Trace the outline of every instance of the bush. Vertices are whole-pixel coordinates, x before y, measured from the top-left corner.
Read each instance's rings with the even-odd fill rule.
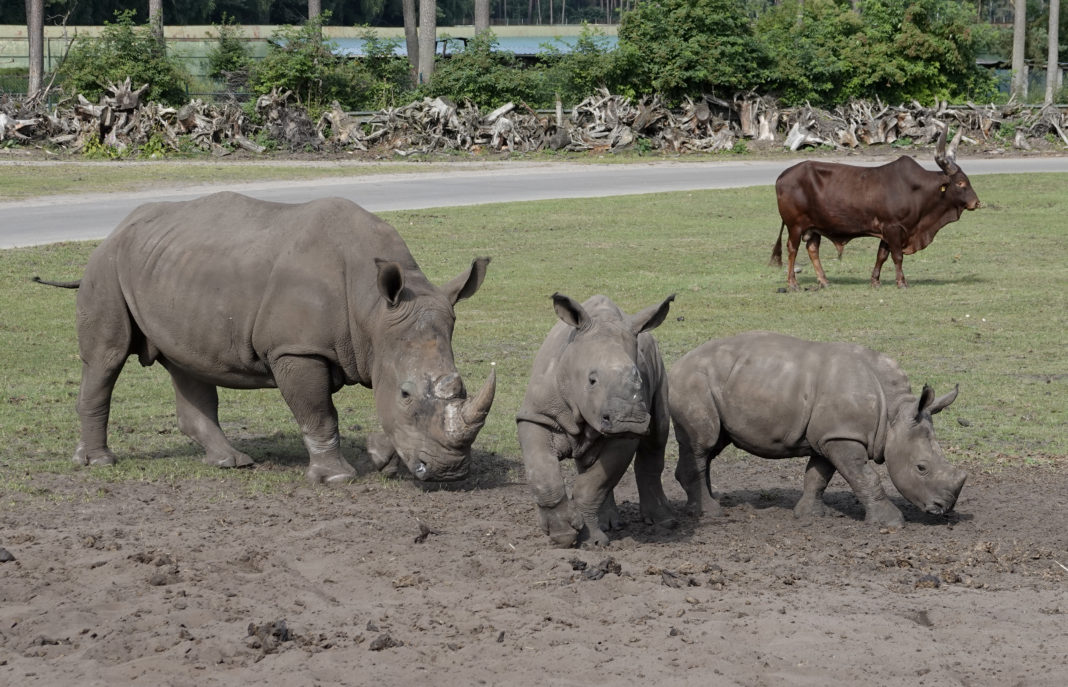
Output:
[[[446,96],[459,100],[466,99],[481,107],[494,108],[508,102],[524,102],[534,107],[548,107],[555,101],[546,78],[545,69],[525,69],[512,52],[497,49],[498,43],[496,36],[490,29],[481,32],[469,41],[464,49],[447,59],[440,59],[436,62],[434,75],[430,82],[417,90],[420,96]]]
[[[635,92],[643,94],[658,93],[671,102],[720,88],[732,91],[753,89],[767,82],[770,61],[761,43],[755,37],[743,3],[732,0],[658,0],[638,4],[635,10],[625,13],[619,28],[619,47],[628,78]]]
[[[101,36],[97,38],[77,38],[58,70],[58,83],[69,92],[83,95],[90,100],[98,100],[109,82],[118,83],[129,77],[135,89],[145,83],[150,84],[142,99],[177,106],[187,101],[187,87],[190,77],[178,61],[167,56],[163,47],[151,34],[148,26],[134,26],[134,10],[116,12],[115,23],[105,23]]]
[[[634,96],[633,90],[622,79],[623,66],[618,53],[611,45],[603,31],[585,24],[570,51],[563,52],[553,44],[542,44],[540,57],[548,87],[560,96],[565,106],[573,106],[596,91],[600,87],[605,87],[615,94]]]
[[[207,56],[208,68],[208,76],[214,79],[227,82],[228,86],[235,87],[242,85],[247,81],[250,68],[251,56],[250,50],[242,39],[240,29],[232,19],[224,14],[222,24],[215,26],[218,34],[218,43],[210,49]]]

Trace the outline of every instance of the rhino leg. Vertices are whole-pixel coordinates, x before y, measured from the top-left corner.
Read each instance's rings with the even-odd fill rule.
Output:
[[[882,487],[880,477],[868,461],[867,451],[863,445],[857,442],[848,440],[833,440],[825,443],[822,452],[849,484],[865,509],[865,521],[888,527],[901,527],[904,523],[903,514],[889,499]]]
[[[71,461],[79,465],[114,465],[117,458],[107,445],[107,433],[113,389],[125,360],[125,356],[114,356],[110,365],[103,362],[87,362],[83,364],[82,378],[77,405],[77,411],[80,419],[81,437]]]
[[[679,457],[675,472],[675,477],[687,495],[685,510],[689,515],[698,516],[706,514],[712,517],[721,517],[723,513],[721,506],[709,492],[708,469],[709,463],[729,444],[725,438],[717,437],[709,448],[707,442],[695,440],[691,435],[686,425],[680,421],[681,415],[675,422],[675,432],[679,447]],[[718,418],[715,423],[715,434],[718,434]],[[705,427],[705,422],[698,426]]]
[[[614,498],[614,491],[610,490],[601,505],[598,511],[598,525],[602,531],[609,531],[622,529],[622,518]]]
[[[272,363],[271,368],[280,391],[300,427],[310,459],[306,477],[313,483],[335,483],[351,481],[355,476],[355,470],[343,457],[340,448],[337,412],[331,398],[331,377],[328,363],[318,358],[287,355],[279,358]]]
[[[369,435],[367,441],[367,449],[373,464],[385,477],[397,477],[400,466],[400,459],[391,441],[384,433],[376,432]]]
[[[187,436],[200,445],[207,452],[202,462],[219,467],[244,467],[252,465],[254,461],[247,455],[233,448],[223,433],[218,420],[218,397],[217,388],[213,385],[194,378],[171,364],[162,362],[170,374],[175,392],[177,417],[179,429]]]
[[[822,456],[812,456],[809,460],[805,470],[803,492],[801,497],[794,508],[794,515],[799,518],[808,518],[816,516],[824,516],[826,512],[826,507],[822,499],[825,489],[836,470],[833,464]]]
[[[613,441],[604,446],[597,457],[591,462],[576,476],[573,488],[573,499],[577,510],[582,516],[585,526],[579,536],[579,544],[586,548],[600,548],[608,545],[610,539],[600,527],[599,516],[602,506],[627,469],[633,456],[636,441]]]
[[[663,490],[662,477],[669,422],[665,414],[654,433],[640,440],[634,461],[634,473],[639,494],[640,510],[644,521],[649,524],[653,524],[673,529],[678,526],[678,522]]]
[[[521,421],[516,424],[522,453],[527,482],[531,486],[537,507],[539,526],[557,546],[568,548],[575,546],[584,527],[583,518],[568,495],[559,463],[561,458],[553,449],[552,434],[547,428],[534,423]]]

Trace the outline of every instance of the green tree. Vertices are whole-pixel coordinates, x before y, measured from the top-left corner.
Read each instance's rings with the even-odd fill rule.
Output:
[[[464,49],[436,65],[433,80],[418,91],[427,96],[448,96],[455,99],[466,99],[483,108],[494,108],[507,102],[524,102],[535,107],[549,106],[553,101],[553,96],[547,84],[544,69],[525,69],[512,52],[498,49],[498,39],[491,29],[478,34],[468,42]]]
[[[218,41],[209,51],[207,56],[208,66],[208,76],[214,79],[227,79],[236,74],[243,75],[246,80],[250,66],[251,52],[241,35],[241,30],[232,17],[224,14],[222,23],[215,26],[218,36]]]
[[[58,81],[68,92],[81,94],[91,100],[99,99],[109,81],[117,83],[129,76],[135,88],[145,83],[150,84],[143,99],[173,105],[185,104],[189,75],[177,60],[171,59],[160,49],[160,45],[147,26],[136,26],[134,22],[135,11],[128,10],[116,13],[116,22],[106,22],[99,37],[79,37],[72,46],[66,58],[60,66]]]
[[[619,28],[619,48],[635,91],[640,94],[657,92],[671,101],[719,88],[733,91],[761,87],[768,78],[769,59],[761,43],[755,36],[743,3],[732,0],[657,0],[640,3],[633,11],[625,13]]]
[[[623,82],[619,55],[603,31],[584,23],[582,30],[566,53],[554,44],[543,44],[539,57],[547,72],[546,77],[549,88],[559,95],[566,106],[574,105],[595,92],[598,87],[606,87],[613,93],[634,96],[630,85]]]

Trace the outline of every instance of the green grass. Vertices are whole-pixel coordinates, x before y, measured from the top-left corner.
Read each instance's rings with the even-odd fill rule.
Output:
[[[1064,230],[1066,175],[981,176],[975,186],[986,207],[943,229],[931,247],[904,260],[912,289],[896,290],[890,268],[884,288],[874,291],[867,285],[877,246],[874,238],[851,242],[840,263],[829,248],[824,255],[831,289],[786,294],[783,270],[766,266],[779,225],[772,189],[758,188],[387,213],[430,278],[440,283],[459,273],[476,254],[494,257],[481,292],[458,305],[454,345],[458,366],[469,387],[478,386],[496,361],[499,381],[494,409],[475,446],[484,484],[517,478],[521,461],[513,424],[536,349],[555,320],[549,296],[558,290],[580,300],[604,292],[630,313],[677,293],[670,317],[656,332],[668,365],[704,340],[750,329],[769,329],[813,339],[853,341],[893,355],[910,375],[914,390],[929,382],[940,394],[960,382],[961,396],[935,422],[942,445],[953,459],[994,463],[1003,459],[1063,463],[1068,456],[1068,347],[1064,346],[1068,324],[1068,234]],[[61,279],[77,278],[93,245],[81,243],[0,251],[0,437],[0,493],[40,494],[49,482],[40,476],[74,471],[68,461],[77,440],[76,397],[80,371],[74,327],[74,293],[29,283],[32,274]],[[141,368],[131,359],[116,389],[110,443],[122,461],[115,470],[80,471],[90,491],[111,480],[222,480],[248,490],[288,489],[300,484],[306,457],[294,422],[277,391],[221,391],[222,424],[236,444],[260,462],[254,471],[226,472],[201,466],[195,448],[175,427],[171,386],[162,368]],[[336,395],[347,455],[361,455],[367,432],[378,427],[369,390],[348,387]],[[802,261],[801,286],[814,285],[812,270]]]

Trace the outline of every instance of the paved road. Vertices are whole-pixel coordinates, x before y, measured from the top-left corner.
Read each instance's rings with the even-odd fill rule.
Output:
[[[607,165],[573,165],[546,163],[501,163],[457,166],[449,171],[326,179],[314,181],[220,185],[124,194],[52,197],[0,204],[0,248],[103,238],[137,205],[152,200],[182,200],[221,190],[233,190],[266,199],[285,202],[300,202],[323,196],[345,196],[373,212],[546,199],[588,197],[767,185],[796,160],[758,160],[750,161],[677,162]],[[1068,172],[1068,157],[961,160],[962,165],[970,176],[995,173]],[[866,162],[880,165],[885,159]]]

